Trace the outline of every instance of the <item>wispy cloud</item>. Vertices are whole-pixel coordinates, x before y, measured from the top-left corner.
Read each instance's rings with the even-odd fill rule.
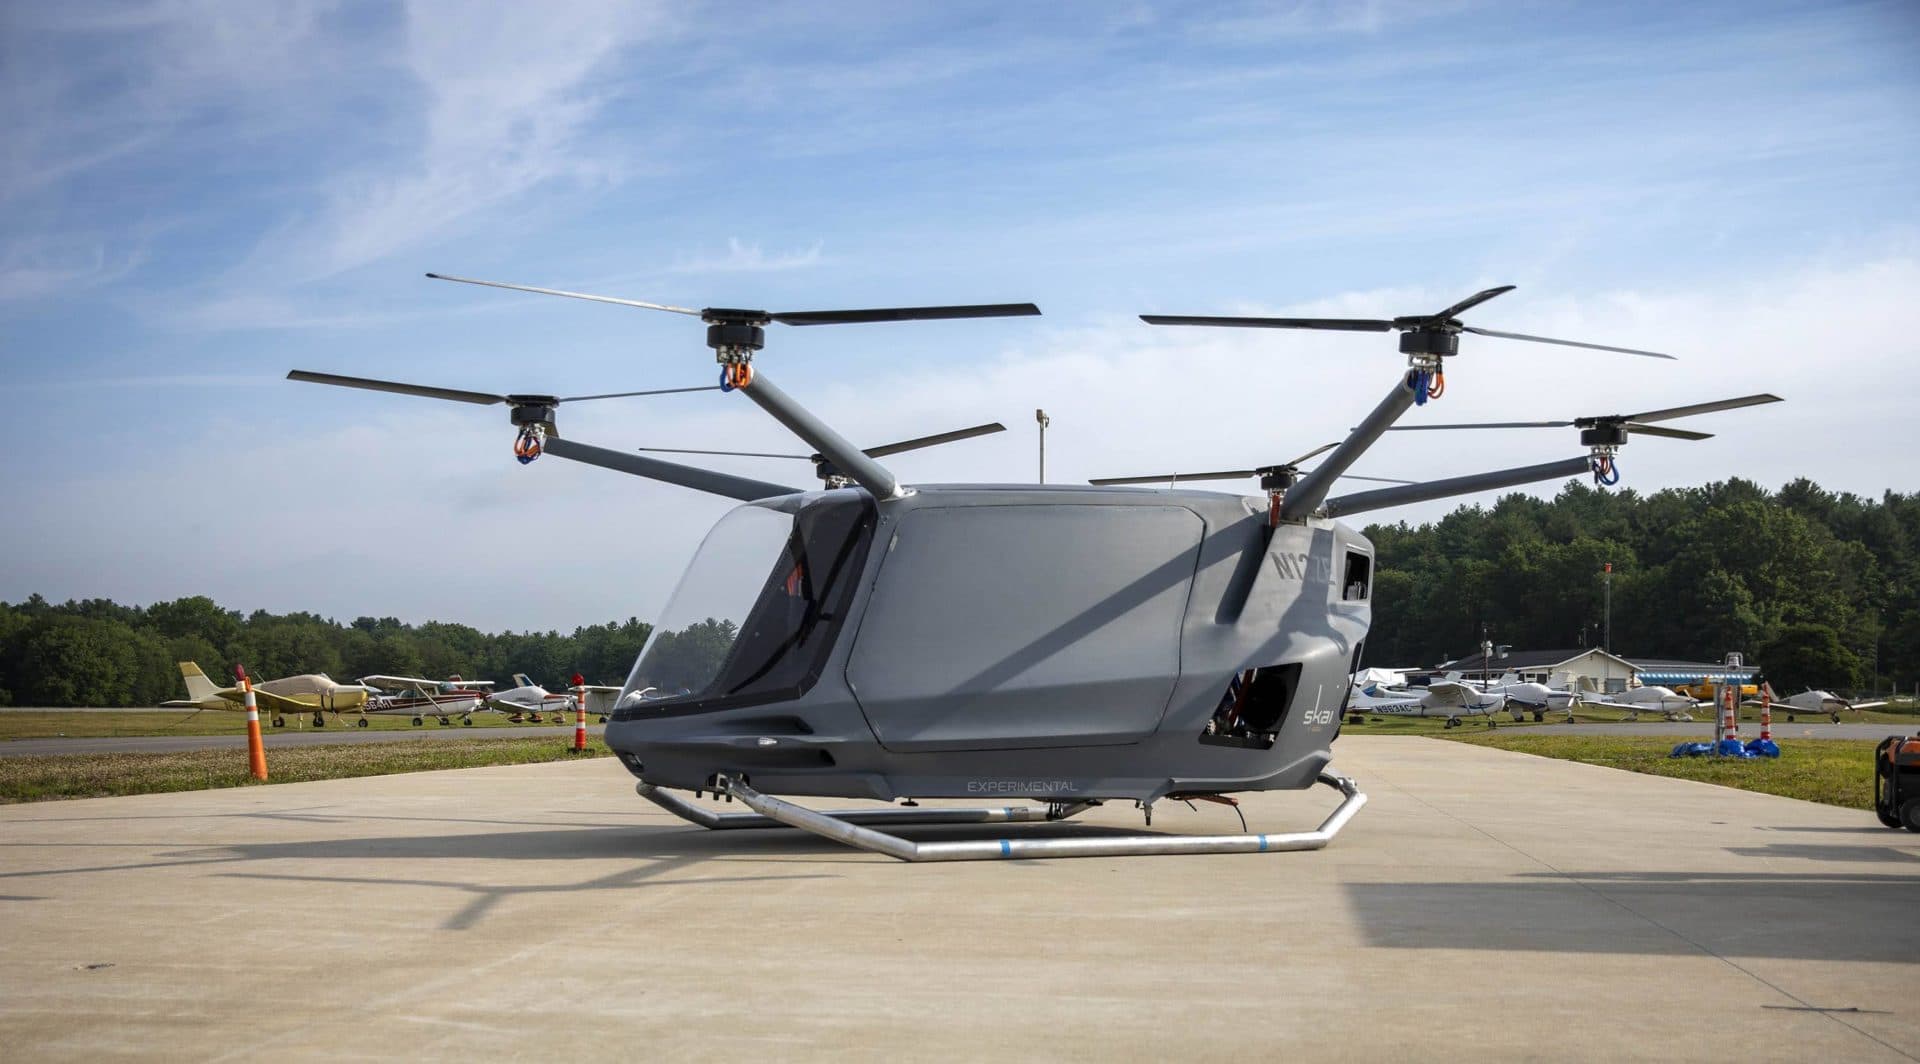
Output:
[[[698,255],[676,261],[671,272],[687,274],[735,272],[757,272],[789,270],[815,266],[824,262],[821,243],[817,241],[809,247],[795,251],[766,253],[761,245],[745,243],[736,238],[729,238],[726,254],[712,256]]]
[[[312,279],[327,277],[445,237],[467,217],[514,201],[536,188],[561,180],[586,186],[617,177],[617,168],[584,139],[588,126],[605,101],[594,79],[614,57],[650,34],[665,33],[669,22],[654,6],[619,0],[585,0],[564,4],[500,4],[481,17],[470,4],[448,0],[415,0],[408,8],[402,64],[424,96],[414,148],[400,158],[330,176],[320,186],[322,203],[317,213],[270,234],[255,257],[285,265],[291,276]]]
[[[49,234],[41,234],[6,244],[0,251],[0,301],[36,299],[59,294],[75,294],[115,281],[138,267],[146,256],[143,249],[112,249],[102,240],[87,238],[66,238]]]

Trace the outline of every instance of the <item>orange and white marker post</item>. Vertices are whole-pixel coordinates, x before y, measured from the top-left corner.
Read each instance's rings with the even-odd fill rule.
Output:
[[[235,669],[243,691],[243,701],[246,712],[248,731],[250,775],[262,781],[269,779],[256,701],[256,697],[243,665],[236,664]]]
[[[573,678],[577,712],[573,751],[576,755],[585,753],[587,748],[587,719],[586,702],[587,692],[583,675],[575,674]]]
[[[1719,689],[1722,726],[1720,740],[1731,739],[1738,742],[1738,720],[1737,716],[1738,696],[1738,686],[1722,684]]]
[[[1770,683],[1762,684],[1760,691],[1761,703],[1760,730],[1760,739],[1771,741],[1771,705],[1773,698]]]

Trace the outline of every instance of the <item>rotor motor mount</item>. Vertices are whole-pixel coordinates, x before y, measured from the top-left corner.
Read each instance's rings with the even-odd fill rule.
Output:
[[[536,427],[547,432],[554,432],[556,428],[555,416],[558,399],[548,396],[509,396],[509,400],[513,405],[510,410],[511,424],[521,428]]]
[[[1416,328],[1401,333],[1398,343],[1400,352],[1410,356],[1440,358],[1450,357],[1458,353],[1459,341],[1458,332],[1450,329]]]
[[[1582,445],[1591,448],[1617,448],[1625,445],[1628,439],[1628,431],[1623,424],[1611,423],[1603,423],[1582,429],[1580,437]]]
[[[707,331],[707,345],[712,348],[723,362],[750,358],[752,352],[764,348],[765,334],[761,325],[737,321],[718,321],[710,324]]]

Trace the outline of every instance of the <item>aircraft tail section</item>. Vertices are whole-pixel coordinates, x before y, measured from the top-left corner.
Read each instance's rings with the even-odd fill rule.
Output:
[[[179,666],[191,701],[198,702],[214,697],[218,694],[219,688],[210,680],[195,662],[180,662]]]

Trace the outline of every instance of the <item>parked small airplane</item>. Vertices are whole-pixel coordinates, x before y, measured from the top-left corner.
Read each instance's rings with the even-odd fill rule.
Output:
[[[1702,705],[1711,705],[1711,700],[1703,703],[1663,686],[1651,685],[1632,688],[1607,698],[1587,698],[1582,700],[1588,704],[1627,710],[1629,722],[1636,721],[1641,713],[1660,713],[1667,721],[1692,721],[1692,709]]]
[[[544,723],[543,712],[553,712],[556,723],[564,723],[565,712],[578,706],[576,694],[565,692],[550,692],[525,674],[517,673],[511,677],[515,687],[485,697],[486,707],[511,714],[509,721],[516,724],[527,718],[534,723]],[[612,697],[619,695],[620,687],[579,684],[568,690],[584,693],[589,711],[598,714],[603,724],[612,711]]]
[[[1858,711],[1886,706],[1886,701],[1854,702],[1842,698],[1828,691],[1810,688],[1805,691],[1788,697],[1775,699],[1772,704],[1775,713],[1785,711],[1788,722],[1794,722],[1798,713],[1826,714],[1832,723],[1840,723],[1842,711]],[[1755,699],[1741,703],[1746,707],[1756,707],[1762,704]]]
[[[456,675],[444,681],[402,676],[373,675],[360,678],[359,683],[381,690],[370,700],[366,713],[411,714],[413,726],[421,726],[426,716],[434,716],[440,725],[449,725],[451,715],[459,715],[464,726],[472,726],[471,714],[484,706],[492,681],[464,681]]]
[[[1465,683],[1441,679],[1424,688],[1394,689],[1370,685],[1353,691],[1346,708],[1351,721],[1368,714],[1395,716],[1444,717],[1448,728],[1460,726],[1462,716],[1491,716],[1507,706],[1507,696],[1500,693],[1482,692]]]
[[[252,684],[258,709],[271,711],[273,727],[284,726],[286,714],[311,713],[314,727],[325,727],[325,713],[361,712],[360,726],[366,727],[365,707],[373,690],[367,686],[340,684],[323,674],[303,674],[258,682]],[[180,666],[189,698],[160,703],[163,708],[195,708],[203,710],[244,711],[244,696],[239,686],[217,687],[194,662],[180,662]]]

